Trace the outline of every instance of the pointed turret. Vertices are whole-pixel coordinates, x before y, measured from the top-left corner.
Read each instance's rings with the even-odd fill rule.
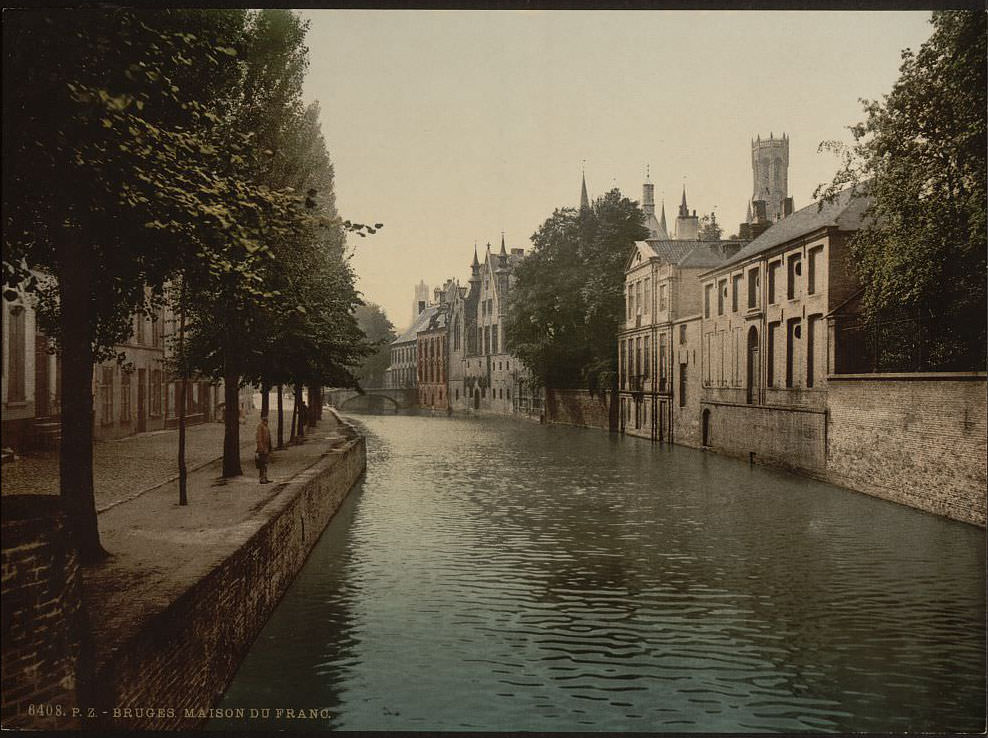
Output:
[[[751,201],[749,200],[747,203],[747,209],[745,223],[751,223],[752,219]]]
[[[585,208],[589,209],[590,205],[589,200],[585,178],[585,171],[582,176],[581,196],[580,205],[580,209],[582,210]]]
[[[662,232],[668,233],[667,229],[666,216],[664,208],[664,199],[661,208],[661,212],[660,225]]]
[[[645,226],[649,231],[649,235],[650,239],[665,240],[669,239],[663,216],[663,222],[658,221],[655,216],[654,193],[654,186],[650,180],[650,173],[646,172],[646,180],[643,186],[643,203],[642,208],[645,215]]]
[[[507,254],[505,246],[505,241],[504,234],[502,231],[501,237],[500,256],[506,256]]]
[[[686,191],[684,184],[682,197],[678,215],[682,218],[683,217],[689,217],[689,211],[687,205]]]
[[[477,245],[475,241],[474,254],[473,260],[471,266],[471,282],[475,281],[479,281],[480,277],[480,265],[477,252]]]

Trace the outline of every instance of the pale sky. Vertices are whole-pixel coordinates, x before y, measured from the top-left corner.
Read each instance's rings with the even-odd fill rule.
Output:
[[[615,187],[639,203],[648,163],[658,206],[663,198],[671,227],[685,183],[689,207],[699,215],[714,210],[726,236],[736,232],[752,193],[751,138],[786,133],[790,136],[789,185],[796,209],[811,203],[814,187],[831,179],[838,161],[816,147],[825,139],[851,140],[846,127],[864,118],[859,98],[877,98],[888,93],[897,77],[902,48],[917,48],[930,35],[929,12],[539,11],[437,11],[301,10],[312,21],[307,39],[311,61],[304,94],[322,105],[322,127],[335,168],[338,209],[345,219],[386,225],[375,237],[351,238],[359,288],[367,301],[379,303],[400,332],[410,324],[414,285],[423,279],[432,289],[451,277],[466,284],[475,241],[482,260],[486,243],[498,248],[503,230],[508,248],[531,248],[530,237],[555,208],[578,205],[583,160],[591,199]]]

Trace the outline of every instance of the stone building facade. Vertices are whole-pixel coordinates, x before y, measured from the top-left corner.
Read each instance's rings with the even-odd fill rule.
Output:
[[[699,316],[700,304],[699,275],[739,251],[743,244],[739,241],[699,241],[697,219],[688,209],[684,192],[677,224],[677,231],[693,237],[688,239],[653,238],[636,242],[625,268],[625,318],[618,335],[619,399],[619,426],[622,432],[655,440],[673,441],[676,425],[675,417],[684,411],[675,411],[680,381],[685,389],[692,375],[690,358],[684,347],[690,319]],[[649,183],[645,182],[643,201],[654,211]],[[665,232],[664,213],[657,227],[648,226],[652,234]],[[691,402],[698,403],[700,396],[695,392],[690,395]]]
[[[410,327],[390,344],[391,362],[386,373],[386,381],[388,388],[397,389],[415,389],[418,385],[418,333],[427,328],[431,319],[437,310],[436,306],[424,305]]]
[[[527,381],[528,376],[521,363],[506,350],[504,338],[504,322],[507,315],[508,299],[513,281],[512,269],[524,255],[522,248],[507,251],[503,236],[500,251],[494,255],[488,243],[483,264],[479,260],[475,251],[468,291],[464,301],[464,332],[467,338],[463,355],[462,388],[451,387],[452,395],[457,398],[457,390],[462,390],[459,401],[455,401],[454,409],[507,414],[512,413],[519,396],[519,383]]]

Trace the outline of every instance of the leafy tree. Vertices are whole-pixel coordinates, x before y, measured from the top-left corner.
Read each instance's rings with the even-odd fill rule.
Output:
[[[715,241],[720,240],[724,229],[717,223],[715,213],[712,212],[708,215],[703,215],[700,219],[700,224],[698,236],[699,240],[710,241]]]
[[[644,215],[637,205],[614,189],[583,210],[557,209],[532,237],[534,248],[516,268],[505,329],[507,348],[524,362],[537,382],[545,386],[607,388],[615,383],[617,362],[614,340],[624,309],[624,265],[634,241],[647,238]]]
[[[381,307],[373,302],[356,306],[355,315],[358,325],[375,351],[366,357],[354,374],[363,386],[379,387],[384,385],[385,373],[390,363],[390,345],[397,336],[393,325]]]
[[[942,369],[968,369],[985,366],[986,118],[986,17],[984,11],[943,11],[932,14],[933,33],[917,52],[903,51],[899,79],[883,100],[862,100],[867,119],[851,128],[855,143],[849,147],[825,141],[820,148],[836,151],[843,161],[832,183],[817,189],[817,195],[830,199],[849,186],[857,196],[871,196],[870,222],[857,232],[850,245],[850,259],[864,288],[863,305],[867,318],[876,323],[909,315],[935,324],[930,343],[930,366]]]
[[[229,249],[243,252],[254,246],[244,226],[252,210],[270,198],[228,176],[233,147],[222,147],[213,123],[220,119],[224,88],[237,76],[235,49],[243,31],[243,11],[149,11],[107,10],[75,11],[9,11],[4,23],[4,284],[25,284],[36,291],[45,331],[57,340],[63,358],[62,399],[61,490],[84,561],[101,557],[92,484],[93,362],[111,357],[113,345],[130,336],[132,312],[147,307],[145,285],[158,297],[167,278],[182,261],[219,262],[201,232],[223,228]],[[52,278],[35,281],[35,272]]]

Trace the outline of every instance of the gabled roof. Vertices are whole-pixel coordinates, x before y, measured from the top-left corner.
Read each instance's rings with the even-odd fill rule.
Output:
[[[416,335],[419,331],[427,329],[432,318],[438,310],[438,306],[431,306],[425,308],[416,318],[411,327],[392,342],[392,344],[398,344],[416,340]]]
[[[805,207],[775,223],[735,255],[718,266],[725,267],[735,265],[776,247],[823,228],[832,227],[845,231],[858,230],[865,221],[864,212],[871,204],[871,198],[859,194],[853,197],[851,187],[840,193],[833,202],[824,202],[821,209],[819,201]]]

